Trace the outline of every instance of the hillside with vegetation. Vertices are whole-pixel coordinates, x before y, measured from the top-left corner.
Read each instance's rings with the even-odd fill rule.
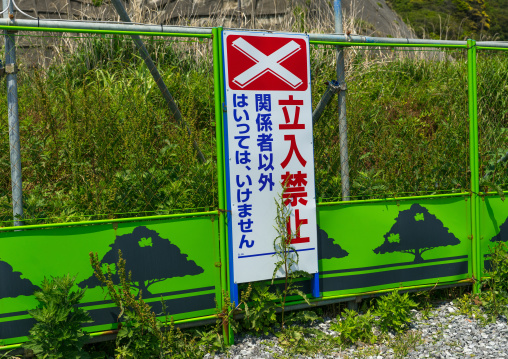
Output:
[[[418,37],[437,39],[460,39],[471,38],[487,40],[508,40],[508,0],[503,0],[388,0],[389,4],[415,32]]]
[[[150,52],[191,131],[191,135],[173,119],[157,86],[129,38],[117,35],[77,35],[17,33],[18,44],[25,49],[43,38],[54,42],[55,55],[43,65],[29,62],[28,56],[19,56],[19,104],[25,217],[28,224],[185,212],[217,208],[217,182],[212,49],[210,40],[153,37],[144,39]],[[362,199],[468,191],[470,187],[467,58],[465,50],[405,49],[384,50],[354,47],[346,49],[347,93],[351,196],[356,199]],[[507,189],[508,179],[505,157],[508,150],[508,59],[506,53],[478,50],[478,92],[482,189]],[[314,124],[317,198],[321,201],[335,201],[341,198],[339,139],[336,104],[330,104],[319,121]],[[7,111],[0,111],[0,225],[10,225],[12,221],[8,128]],[[336,78],[335,65],[336,51],[334,46],[311,46],[311,57],[314,106],[318,103],[329,81]],[[324,29],[317,25],[320,15],[322,23],[333,24],[330,13],[314,13],[308,9],[296,8],[280,22],[290,31],[317,32]],[[5,77],[0,80],[0,108],[8,108]],[[354,33],[359,33],[362,22],[352,17],[343,22]],[[193,141],[205,156],[204,163],[196,158]]]

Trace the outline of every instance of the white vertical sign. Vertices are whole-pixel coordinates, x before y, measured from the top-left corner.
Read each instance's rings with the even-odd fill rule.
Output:
[[[271,279],[275,267],[274,240],[278,235],[275,228],[276,202],[280,197],[283,183],[287,183],[287,189],[283,196],[285,205],[291,209],[291,217],[287,228],[297,236],[291,241],[299,255],[298,269],[313,273],[318,273],[316,212],[310,74],[309,49],[308,35],[287,35],[233,31],[223,31],[225,68],[227,152],[226,156],[227,174],[228,207],[231,211],[229,229],[232,251],[235,283],[240,283]],[[285,274],[280,271],[279,278]]]

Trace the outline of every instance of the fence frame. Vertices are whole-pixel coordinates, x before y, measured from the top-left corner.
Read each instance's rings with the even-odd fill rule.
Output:
[[[224,102],[222,46],[221,39],[222,28],[200,28],[157,25],[143,25],[128,23],[113,23],[79,22],[47,20],[20,20],[0,19],[0,29],[7,31],[59,32],[176,37],[207,38],[212,40],[214,88],[214,109],[216,137],[218,188],[218,209],[199,213],[162,215],[141,217],[36,225],[1,227],[0,232],[88,225],[149,220],[179,218],[189,216],[218,215],[218,220],[221,264],[220,269],[220,279],[222,290],[231,293],[231,284],[228,277],[231,248],[228,247],[226,219],[227,213],[225,183],[224,122],[223,124]],[[317,208],[340,204],[351,205],[369,203],[425,199],[432,198],[471,197],[471,257],[473,275],[472,279],[445,282],[434,285],[428,284],[402,287],[401,290],[416,290],[440,286],[448,286],[472,284],[474,293],[479,293],[483,261],[480,248],[480,197],[485,194],[480,193],[479,179],[478,126],[476,54],[478,49],[508,51],[508,43],[491,42],[430,40],[386,38],[375,38],[363,36],[338,34],[310,34],[310,43],[346,47],[357,46],[439,48],[465,49],[467,54],[470,168],[471,186],[469,192],[394,198],[318,203]],[[393,289],[384,289],[352,295],[340,295],[310,299],[314,303],[328,303],[346,300],[359,296],[378,295]],[[182,320],[175,323],[199,323],[217,316],[209,316]],[[224,331],[226,342],[233,343],[233,332],[228,324],[224,323]],[[0,350],[19,348],[23,344],[0,346]],[[294,308],[304,305],[304,301],[294,301],[290,303]],[[110,334],[110,331],[92,333],[92,337]],[[220,301],[224,305],[225,297],[221,295]]]

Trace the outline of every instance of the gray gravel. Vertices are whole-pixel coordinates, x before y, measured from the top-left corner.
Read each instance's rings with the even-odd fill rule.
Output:
[[[405,357],[412,358],[508,358],[508,327],[506,318],[502,317],[495,323],[483,326],[476,320],[464,315],[458,315],[457,309],[452,303],[443,302],[431,311],[428,318],[423,318],[422,313],[416,312],[410,332],[421,338],[420,343]],[[228,353],[213,356],[208,354],[205,359],[231,358],[235,359],[246,358],[275,358],[284,357],[309,358],[305,356],[291,356],[286,353],[277,344],[277,337],[273,336],[257,337],[247,335],[235,337],[235,344],[229,349]],[[341,351],[339,347],[327,355],[318,355],[313,358],[368,358],[379,359],[396,357],[393,350],[388,343],[362,347],[351,347]],[[328,334],[337,335],[330,329],[330,325],[335,319],[325,318],[325,322],[313,325]]]

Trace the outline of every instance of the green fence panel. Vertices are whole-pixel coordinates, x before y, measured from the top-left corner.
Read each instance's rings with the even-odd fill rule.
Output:
[[[469,196],[447,198],[357,203],[320,206],[318,211],[321,289],[324,297],[360,293],[392,288],[413,286],[463,280],[471,277],[470,206]]]
[[[483,269],[482,276],[485,275],[486,270],[490,269],[490,263],[489,258],[491,249],[499,242],[508,242],[508,203],[498,195],[489,195],[484,197],[483,196],[480,206],[480,237],[481,249],[480,254],[483,259],[482,268]]]
[[[0,346],[25,341],[29,330],[34,323],[26,311],[36,307],[37,303],[33,294],[45,277],[71,275],[76,276],[75,287],[88,288],[81,306],[90,313],[94,322],[87,325],[88,332],[116,329],[119,310],[106,296],[94,274],[90,263],[89,252],[96,252],[104,265],[117,263],[120,248],[127,263],[126,269],[132,271],[134,286],[143,291],[143,297],[157,314],[162,312],[161,295],[166,303],[169,314],[176,320],[192,318],[215,314],[216,302],[221,296],[220,277],[220,268],[215,265],[220,259],[217,215],[213,213],[205,216],[154,221],[124,222],[109,224],[80,226],[13,232],[0,232],[0,279]]]

